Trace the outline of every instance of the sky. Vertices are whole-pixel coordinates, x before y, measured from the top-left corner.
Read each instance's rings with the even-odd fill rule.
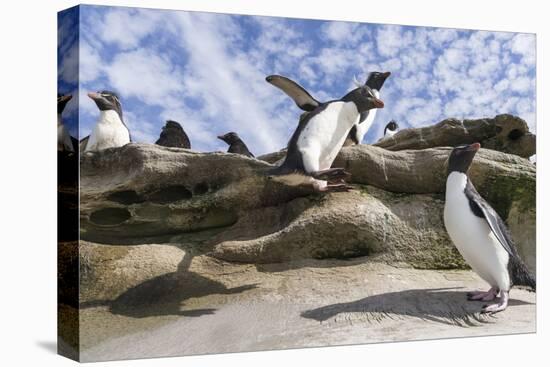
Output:
[[[264,80],[270,74],[284,75],[298,82],[320,101],[338,99],[354,88],[354,77],[363,82],[370,71],[392,71],[380,93],[386,107],[378,111],[374,123],[362,142],[374,143],[382,136],[385,125],[393,118],[403,128],[431,125],[446,118],[482,118],[510,112],[526,120],[532,132],[536,132],[535,98],[536,39],[534,34],[467,30],[253,16],[131,8],[82,5],[58,16],[58,90],[74,95],[64,114],[72,134],[81,138],[89,134],[99,115],[97,107],[86,95],[89,91],[112,90],[119,94],[126,123],[129,127],[133,141],[155,143],[167,118],[178,121],[189,136],[193,149],[200,151],[225,151],[228,147],[215,136],[231,131],[237,132],[255,155],[276,151],[285,147],[296,126],[301,111],[288,96]]]

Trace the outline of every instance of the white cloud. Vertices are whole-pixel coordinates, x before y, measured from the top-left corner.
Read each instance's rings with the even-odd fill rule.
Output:
[[[208,113],[210,117],[218,118],[223,127],[218,129],[237,131],[256,153],[262,153],[279,149],[285,144],[288,137],[285,131],[281,131],[280,126],[285,126],[285,122],[269,114],[272,96],[279,94],[277,90],[265,82],[265,73],[255,68],[245,56],[228,52],[228,48],[231,44],[223,41],[224,28],[219,28],[217,16],[208,14],[192,14],[180,12],[175,16],[179,25],[182,47],[193,50],[187,62],[185,79],[190,78],[196,79],[193,83],[203,86],[198,95],[205,104],[204,111]],[[289,123],[296,126],[294,121]]]
[[[508,45],[513,53],[517,54],[522,56],[523,63],[530,65],[534,65],[536,61],[536,39],[534,34],[516,34],[510,41]]]
[[[276,73],[295,79],[321,101],[337,98],[353,87],[351,81],[355,73],[362,81],[369,70],[391,71],[392,75],[382,90],[382,97],[387,107],[380,110],[368,138],[376,140],[389,119],[394,118],[404,127],[429,124],[447,117],[485,117],[507,112],[518,114],[534,129],[534,36],[494,32],[370,25],[342,22],[328,22],[321,26],[320,32],[304,32],[304,24],[294,20],[265,17],[244,18],[217,14],[179,12],[175,13],[118,9],[90,22],[94,29],[84,34],[81,55],[86,55],[81,65],[81,80],[85,88],[100,85],[120,91],[123,102],[130,99],[132,110],[124,109],[135,139],[155,140],[165,119],[171,118],[181,123],[190,137],[194,148],[200,150],[227,149],[215,136],[231,130],[237,131],[256,154],[275,150],[285,145],[295,127],[300,111],[289,98],[264,80],[266,75]],[[84,95],[81,111],[87,118],[96,114],[96,107]],[[146,122],[141,112],[153,110],[159,117]],[[152,35],[166,38],[161,42],[148,42]],[[116,34],[106,30],[124,27]],[[169,49],[161,48],[168,40]]]
[[[167,58],[145,49],[139,49],[134,51],[120,53],[116,55],[111,64],[105,66],[105,72],[113,88],[128,97],[133,96],[150,105],[165,105],[174,103],[174,93],[182,92],[183,86],[180,81],[182,77],[181,73],[175,67]]]
[[[396,56],[399,51],[403,48],[408,46],[412,39],[412,35],[409,31],[408,33],[402,32],[402,27],[393,25],[387,25],[380,28],[377,33],[377,48],[380,55],[388,57],[389,56]]]
[[[103,19],[103,23],[94,25],[94,29],[101,39],[108,43],[113,43],[125,50],[137,47],[141,39],[146,35],[152,32],[160,18],[160,13],[143,9],[131,9],[127,8],[119,9],[115,8],[107,13]]]
[[[158,129],[156,125],[149,121],[146,121],[134,113],[130,111],[126,111],[124,114],[124,121],[131,133],[132,141],[135,142],[155,142],[158,138],[160,134],[160,129]]]
[[[81,39],[80,44],[80,56],[79,54],[80,63],[79,67],[80,69],[79,74],[81,83],[85,83],[96,79],[102,74],[104,66],[104,62],[102,61],[96,48],[92,47],[85,39]]]
[[[455,40],[458,36],[458,31],[454,29],[444,28],[432,30],[428,32],[428,36],[435,46],[439,47],[448,42]]]
[[[442,57],[443,57],[445,61],[447,66],[454,69],[458,69],[468,64],[468,59],[465,51],[460,49],[454,48],[450,48],[445,51]]]
[[[358,23],[338,21],[332,21],[325,23],[322,28],[323,34],[330,40],[340,45],[344,44],[347,45],[356,45],[365,35],[367,31],[367,28]]]

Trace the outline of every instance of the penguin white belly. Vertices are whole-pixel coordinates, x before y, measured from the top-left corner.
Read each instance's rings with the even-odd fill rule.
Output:
[[[362,122],[360,124],[358,120],[356,122],[356,137],[359,145],[360,144],[362,143],[364,137],[372,125],[374,121],[377,111],[377,109],[372,109],[368,111],[368,115],[366,119]],[[380,98],[380,94],[378,90],[373,90],[373,93],[376,98]]]
[[[390,137],[394,136],[397,132],[398,131],[389,130],[389,128],[386,132],[385,137]]]
[[[452,241],[466,261],[478,275],[492,286],[496,286],[504,290],[510,290],[510,280],[507,266],[509,257],[507,252],[495,236],[484,218],[477,217],[471,210],[468,199],[464,192],[466,181],[466,175],[454,172],[448,177],[444,216],[445,226]]]
[[[374,121],[376,114],[377,109],[371,109],[373,110],[369,110],[369,113],[366,119],[361,123],[357,123],[356,137],[359,143],[358,144],[362,143],[364,137],[372,125]]]
[[[358,117],[358,111],[354,103],[350,102],[339,102],[331,102],[323,111],[311,118],[297,140],[297,147],[301,154],[306,172],[312,172],[330,168],[339,151],[340,151],[348,134]]]
[[[88,143],[86,147],[86,151],[95,151],[109,148],[122,146],[130,142],[129,132],[120,119],[119,115],[114,111],[108,110],[110,111],[101,111],[100,117],[93,130],[90,135]]]

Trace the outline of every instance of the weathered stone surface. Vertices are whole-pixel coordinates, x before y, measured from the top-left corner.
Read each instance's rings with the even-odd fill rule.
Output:
[[[443,201],[436,195],[417,195],[393,194],[371,187],[360,187],[347,193],[337,193],[312,200],[298,199],[286,205],[299,214],[290,223],[282,223],[276,228],[270,228],[269,223],[278,223],[269,219],[264,222],[259,220],[260,216],[256,212],[244,217],[229,230],[213,238],[212,242],[216,243],[213,256],[230,261],[254,263],[270,263],[311,258],[346,258],[369,255],[378,260],[394,263],[406,263],[418,268],[465,268],[464,261],[450,242],[442,222]],[[258,226],[257,233],[248,232]],[[223,240],[234,236],[233,240]]]
[[[421,270],[392,266],[359,258],[347,260],[306,260],[298,262],[255,265],[215,262],[205,257],[194,258],[193,265],[203,263],[199,269],[210,281],[225,284],[231,291],[220,292],[220,287],[208,289],[199,294],[191,289],[192,282],[181,288],[169,288],[172,298],[168,306],[159,301],[140,313],[133,308],[114,311],[105,307],[83,307],[80,314],[82,350],[81,361],[90,361],[213,353],[380,342],[535,332],[536,328],[536,294],[517,288],[512,289],[508,310],[490,316],[478,313],[484,303],[467,301],[466,292],[486,288],[486,283],[470,270]],[[144,298],[149,289],[141,287]],[[135,289],[127,293],[137,294]]]
[[[447,236],[442,220],[448,147],[394,151],[367,145],[345,147],[333,165],[350,171],[352,191],[321,195],[308,188],[293,188],[267,180],[266,171],[274,166],[263,161],[226,153],[204,153],[145,144],[130,144],[123,147],[85,154],[81,157],[80,242],[59,243],[61,284],[79,275],[80,288],[68,287],[59,296],[73,300],[78,292],[80,312],[71,301],[61,317],[83,322],[82,343],[84,359],[136,356],[136,347],[146,356],[149,345],[132,339],[158,328],[149,340],[160,340],[167,335],[168,345],[181,346],[181,335],[201,333],[211,326],[238,321],[242,340],[256,340],[257,331],[250,339],[243,335],[264,320],[290,314],[301,326],[292,330],[288,345],[296,346],[307,335],[317,335],[317,341],[326,344],[342,338],[318,329],[319,323],[347,320],[376,320],[378,333],[370,341],[384,340],[388,326],[404,331],[391,337],[432,336],[438,329],[442,336],[451,336],[448,326],[480,324],[487,333],[509,332],[512,328],[490,326],[478,313],[480,304],[465,301],[464,291],[485,286],[474,273],[453,270],[468,267]],[[535,266],[535,206],[536,168],[526,158],[482,148],[475,158],[470,174],[475,185],[507,222],[520,253],[532,271]],[[287,321],[273,324],[272,335],[258,344],[235,345],[233,334],[227,336],[219,349],[201,349],[204,340],[211,340],[211,331],[204,331],[198,343],[185,343],[185,353],[272,347],[288,327]],[[515,289],[512,297],[521,296],[504,315],[513,315],[514,330],[532,330],[534,295]],[[62,345],[78,336],[74,329],[62,330]],[[285,152],[259,157],[273,163],[279,161]],[[352,339],[360,342],[365,335],[363,326]],[[167,348],[165,352],[178,354],[184,351]],[[191,325],[190,320],[214,320]]]
[[[81,158],[81,235],[84,240],[105,243],[141,241],[147,244],[147,237],[226,228],[236,223],[241,215],[252,209],[281,205],[295,198],[310,195],[313,191],[310,187],[292,188],[266,179],[265,171],[270,167],[267,163],[237,155],[222,153],[196,153],[181,149],[167,148],[143,144],[131,144],[121,148],[86,154]],[[440,193],[444,191],[446,163],[450,148],[436,148],[423,150],[394,152],[366,145],[344,148],[333,165],[343,167],[352,173],[351,182],[370,185],[397,193]],[[533,206],[535,189],[535,166],[526,159],[490,150],[482,149],[475,158],[471,171],[471,177],[478,190],[493,204],[502,216],[506,218],[513,202],[520,201],[523,208]]]
[[[343,148],[334,163],[333,167],[343,167],[352,174],[351,182],[376,186],[385,190],[400,193],[442,193],[445,189],[447,162],[451,148],[434,148],[422,150],[411,150],[395,152],[385,150],[381,148],[364,145]],[[523,208],[534,207],[536,182],[536,166],[527,160],[516,156],[482,148],[476,155],[469,173],[474,184],[478,190],[495,208],[503,218],[506,218],[513,202],[521,200]]]
[[[160,245],[156,244],[129,246],[119,246],[103,245],[82,241],[79,246],[80,260],[80,302],[84,303],[92,301],[113,300],[128,290],[156,277],[174,273],[181,267],[186,267],[182,262],[186,253],[175,245],[165,244]]]
[[[133,240],[147,243],[147,237],[228,227],[237,221],[239,212],[250,208],[276,205],[312,192],[312,188],[291,188],[269,181],[264,172],[271,167],[267,163],[235,154],[219,153],[198,153],[187,150],[146,144],[129,144],[124,147],[86,153],[81,158],[81,194],[80,198],[81,238],[100,243],[116,243]]]
[[[394,151],[410,149],[423,149],[437,147],[452,147],[462,144],[468,144],[480,141],[482,147],[516,155],[527,158],[536,153],[536,136],[529,132],[527,123],[519,117],[507,114],[502,114],[492,118],[457,120],[459,119],[446,119],[434,125],[418,128],[403,129],[393,136],[382,139],[373,145]]]

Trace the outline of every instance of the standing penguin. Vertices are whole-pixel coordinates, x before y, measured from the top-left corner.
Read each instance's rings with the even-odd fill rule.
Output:
[[[235,153],[243,155],[254,158],[254,156],[249,150],[245,143],[241,140],[237,133],[233,132],[230,132],[223,135],[218,136],[217,138],[227,143],[229,147],[227,152],[231,153]]]
[[[396,134],[399,128],[398,124],[393,120],[391,120],[386,126],[384,129],[384,137],[390,137]]]
[[[519,256],[514,244],[504,222],[492,207],[478,193],[467,175],[468,170],[476,153],[480,147],[479,142],[471,145],[465,145],[454,148],[449,157],[444,214],[444,220],[446,228],[451,239],[465,260],[480,277],[490,284],[491,288],[485,292],[476,292],[468,293],[468,300],[492,301],[500,294],[500,299],[499,303],[483,306],[482,312],[496,312],[504,310],[507,306],[509,298],[509,291],[513,285],[524,285],[536,290],[536,282]]]
[[[324,103],[320,105],[304,117],[300,119],[299,124],[289,142],[285,159],[281,166],[272,169],[269,173],[271,179],[291,185],[311,184],[319,192],[330,191],[347,190],[348,186],[340,182],[349,174],[342,168],[330,168],[333,162],[341,148],[351,128],[355,125],[361,114],[375,108],[383,108],[384,103],[376,97],[373,90],[367,86],[362,86],[353,90],[341,99]],[[327,184],[327,181],[338,182],[337,184]]]
[[[280,89],[286,94],[291,97],[299,108],[307,112],[311,112],[323,103],[312,97],[310,93],[297,83],[290,79],[279,75],[271,75],[266,77],[266,81]],[[376,109],[361,112],[359,119],[350,131],[344,145],[360,144],[364,136],[370,128],[376,115]],[[380,91],[385,81],[392,74],[389,72],[371,72],[368,77],[365,83],[373,92],[376,98],[380,99]],[[303,118],[308,114],[303,114],[301,118]]]
[[[159,139],[157,140],[155,144],[163,146],[181,148],[190,149],[191,147],[190,141],[187,135],[180,124],[178,122],[171,120],[167,120],[165,125],[162,129]]]
[[[96,104],[100,112],[99,118],[90,135],[82,139],[80,143],[80,151],[96,151],[113,147],[119,147],[128,144],[131,140],[129,130],[123,120],[123,116],[121,104],[117,95],[113,92],[104,90],[96,93],[91,92],[87,94]]]
[[[57,94],[57,129],[58,147],[58,151],[74,152],[75,150],[72,137],[71,137],[67,128],[62,120],[62,113],[68,103],[73,96],[69,94],[67,95]]]

